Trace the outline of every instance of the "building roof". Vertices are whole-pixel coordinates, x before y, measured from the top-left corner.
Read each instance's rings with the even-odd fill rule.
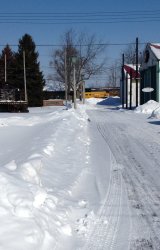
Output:
[[[130,77],[132,74],[132,78],[137,78],[135,77],[139,78],[140,76],[140,75],[139,71],[137,76],[136,70],[136,66],[135,65],[125,64],[124,67],[124,71],[125,69],[126,73],[128,73]]]
[[[149,45],[151,50],[159,61],[160,59],[160,43],[150,43]]]

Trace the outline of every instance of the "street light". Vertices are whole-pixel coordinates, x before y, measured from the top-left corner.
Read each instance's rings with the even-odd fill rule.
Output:
[[[73,83],[74,97],[74,109],[78,108],[77,107],[76,102],[76,72],[75,65],[77,61],[77,57],[73,56],[72,58],[73,70]]]

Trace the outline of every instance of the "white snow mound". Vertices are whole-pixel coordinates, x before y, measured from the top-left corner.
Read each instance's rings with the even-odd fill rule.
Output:
[[[158,107],[159,109],[160,107],[160,103],[157,102],[153,100],[149,100],[149,101],[142,105],[138,106],[135,110],[136,113],[140,113],[149,114],[151,115],[155,109],[156,111]]]

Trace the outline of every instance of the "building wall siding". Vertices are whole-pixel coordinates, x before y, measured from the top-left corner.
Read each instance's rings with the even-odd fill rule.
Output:
[[[151,100],[159,101],[159,97],[157,95],[157,87],[158,81],[156,71],[157,73],[157,67],[155,66],[153,66],[141,71],[141,102],[139,103],[143,104],[148,101]],[[142,89],[148,87],[150,87],[154,89],[154,91],[150,92],[143,92]]]

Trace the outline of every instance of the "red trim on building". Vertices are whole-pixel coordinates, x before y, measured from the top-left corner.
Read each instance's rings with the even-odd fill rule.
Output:
[[[140,78],[140,74],[139,71],[137,76],[136,71],[136,70],[131,67],[127,65],[124,65],[124,68],[129,75],[132,75],[132,78]]]

